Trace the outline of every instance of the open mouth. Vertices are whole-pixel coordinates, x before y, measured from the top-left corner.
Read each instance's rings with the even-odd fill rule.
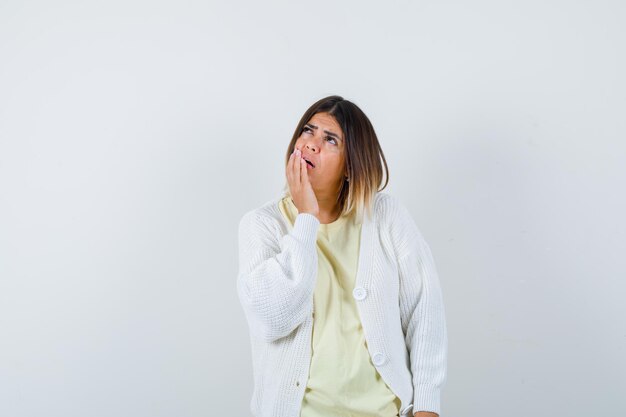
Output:
[[[305,159],[306,163],[309,164],[313,169],[315,167],[311,162]]]

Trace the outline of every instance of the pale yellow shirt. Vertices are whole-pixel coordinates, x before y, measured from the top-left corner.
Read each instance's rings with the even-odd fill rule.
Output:
[[[390,389],[381,377],[371,361],[357,308],[352,294],[357,270],[361,228],[361,224],[355,224],[352,217],[342,216],[332,223],[319,225],[317,238],[318,272],[314,296],[314,316],[312,340],[312,355],[309,375],[301,409],[301,417],[394,417],[399,414],[400,400]],[[284,217],[293,225],[298,212],[291,198],[285,196],[278,204]]]

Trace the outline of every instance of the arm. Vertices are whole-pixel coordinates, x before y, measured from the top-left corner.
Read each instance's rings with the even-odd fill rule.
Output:
[[[266,341],[271,342],[288,335],[310,314],[317,270],[318,255],[316,246],[317,232],[320,221],[313,215],[304,212],[297,215],[294,226],[290,233],[278,238],[271,219],[249,212],[239,222],[239,271],[237,281],[237,291],[252,333]]]
[[[429,416],[428,411],[437,415],[440,411],[440,399],[441,389],[446,381],[447,367],[447,335],[444,306],[436,267],[429,247],[404,205],[398,205],[395,220],[392,229],[397,247],[400,285],[400,306],[401,322],[409,355],[414,388],[413,409],[417,416]]]

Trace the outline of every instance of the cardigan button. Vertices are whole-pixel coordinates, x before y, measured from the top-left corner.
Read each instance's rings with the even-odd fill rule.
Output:
[[[411,403],[406,406],[406,407],[401,410],[400,414],[403,415],[407,413],[413,407],[413,403]]]
[[[377,352],[372,357],[372,362],[375,363],[373,364],[378,366],[383,365],[386,361],[386,357],[383,353]]]
[[[361,300],[365,299],[367,296],[367,290],[363,287],[355,287],[353,291],[353,296],[355,299],[360,301]]]

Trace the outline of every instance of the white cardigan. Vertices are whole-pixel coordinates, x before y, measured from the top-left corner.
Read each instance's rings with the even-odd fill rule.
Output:
[[[440,413],[440,394],[447,377],[447,335],[444,305],[439,281],[431,251],[405,206],[397,198],[379,191],[375,196],[372,219],[365,216],[362,227],[357,274],[353,296],[356,301],[370,355],[380,375],[402,402],[401,415],[411,415],[419,410]],[[278,209],[279,198],[267,202],[260,207],[244,214],[239,223],[239,270],[236,288],[249,326],[252,351],[254,387],[250,408],[254,417],[298,417],[307,381],[311,356],[311,334],[313,326],[313,298],[318,264],[316,244],[319,219],[308,213],[298,213],[293,228]]]

